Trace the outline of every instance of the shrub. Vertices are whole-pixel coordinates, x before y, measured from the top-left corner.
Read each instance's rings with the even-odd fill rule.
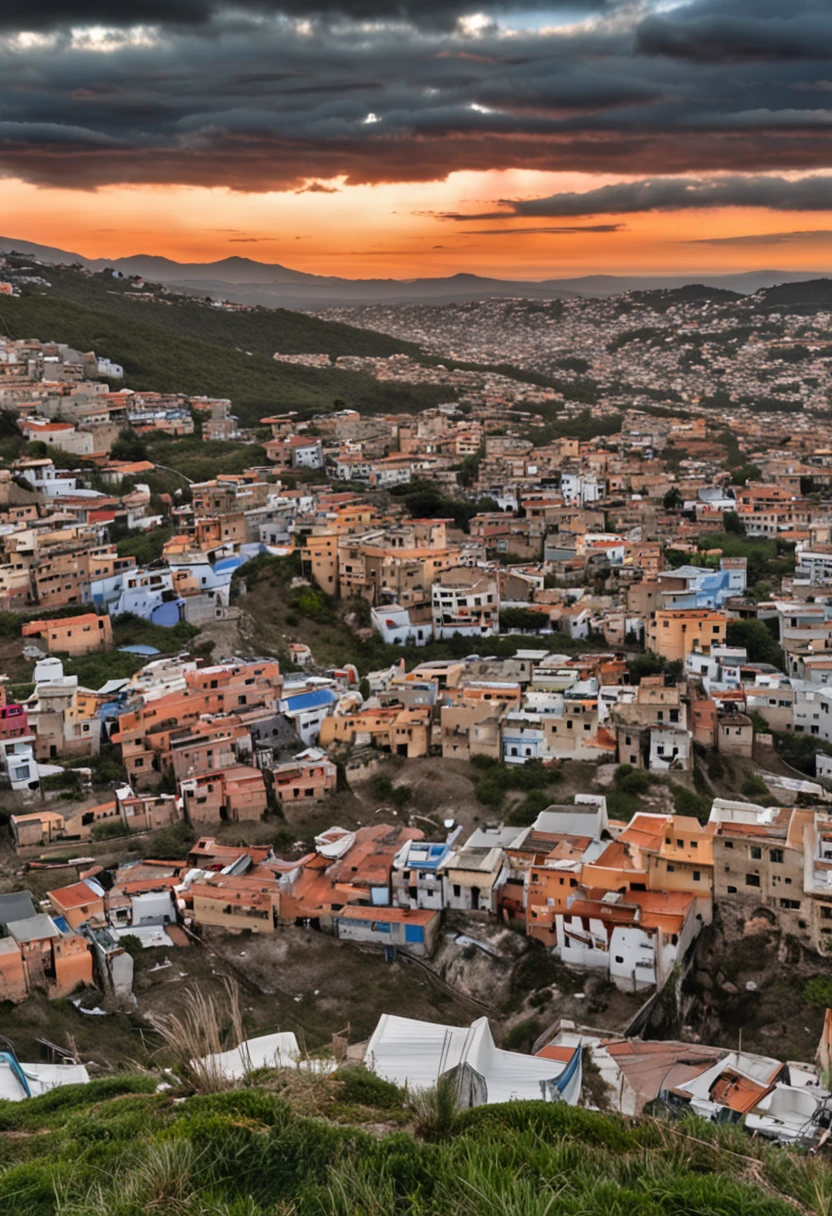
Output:
[[[343,1086],[343,1097],[345,1101],[381,1109],[392,1109],[401,1105],[402,1095],[396,1085],[378,1076],[361,1066],[355,1065],[339,1068],[336,1076]]]
[[[127,834],[127,829],[120,818],[103,822],[93,825],[91,834],[93,840],[100,841],[120,837]]]
[[[649,789],[651,782],[648,772],[640,769],[632,769],[627,772],[622,771],[630,766],[621,766],[615,773],[615,784],[624,794],[639,795],[646,793]]]
[[[706,822],[710,813],[712,801],[708,796],[698,794],[681,785],[671,785],[676,813],[680,815],[698,818],[702,822]]]
[[[826,976],[818,976],[811,979],[803,986],[803,998],[806,1004],[814,1008],[832,1008],[832,977]]]
[[[752,773],[742,784],[741,791],[744,796],[751,798],[767,795],[769,791],[768,787],[763,779],[758,775]]]
[[[519,1022],[506,1033],[504,1044],[506,1049],[523,1052],[531,1052],[534,1043],[543,1031],[543,1026],[538,1020],[530,1018]]]
[[[196,833],[190,825],[183,821],[179,821],[167,827],[153,833],[147,842],[145,855],[152,858],[177,860],[185,854],[196,839]]]

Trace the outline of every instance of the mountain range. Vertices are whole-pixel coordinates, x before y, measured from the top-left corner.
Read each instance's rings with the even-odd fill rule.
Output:
[[[236,256],[206,263],[182,263],[160,256],[142,254],[112,259],[89,259],[77,253],[16,238],[0,237],[0,253],[17,251],[47,263],[80,264],[97,272],[109,267],[126,276],[139,276],[176,287],[180,291],[270,307],[313,310],[335,306],[345,307],[373,304],[447,304],[494,298],[520,297],[534,299],[604,297],[634,290],[675,289],[694,282],[747,295],[776,284],[806,281],[824,273],[763,270],[723,275],[632,276],[590,275],[564,279],[505,280],[464,273],[444,277],[407,279],[351,279],[310,274],[273,263]]]

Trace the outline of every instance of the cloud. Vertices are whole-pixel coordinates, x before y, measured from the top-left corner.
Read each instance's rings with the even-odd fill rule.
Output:
[[[95,26],[121,29],[144,25],[182,28],[211,26],[228,9],[256,20],[285,14],[306,21],[347,19],[357,22],[402,22],[444,28],[454,27],[460,18],[472,13],[471,0],[232,0],[55,0],[34,0],[26,6],[25,15],[13,6],[0,12],[0,29],[20,29],[38,31]],[[549,13],[582,11],[599,12],[613,10],[619,0],[541,0],[499,0],[486,6],[495,13],[530,12],[540,9]]]
[[[747,207],[789,211],[832,211],[832,175],[816,175],[796,180],[773,176],[732,174],[710,178],[660,177],[608,185],[584,193],[566,192],[546,198],[506,202],[513,210],[503,218],[514,216],[565,217],[728,207]]]
[[[477,235],[498,235],[503,236],[512,235],[576,235],[584,233],[613,233],[625,230],[626,225],[618,223],[608,224],[588,225],[514,228],[480,229],[467,229],[459,234],[460,236]]]
[[[519,169],[664,179],[675,175],[816,173],[829,166],[829,118],[822,83],[832,77],[832,69],[822,63],[832,12],[826,0],[700,0],[644,18],[650,0],[567,0],[562,4],[520,0],[478,6],[461,0],[99,0],[33,0],[28,6],[0,4],[0,173],[46,186],[92,189],[114,184],[221,186],[238,191],[331,191],[325,183],[430,182],[458,170]],[[76,34],[94,24],[126,35],[107,39]],[[781,50],[799,43],[816,49],[813,62]],[[481,11],[494,21],[460,26],[457,18]],[[727,21],[735,43],[752,49],[754,56],[733,54]],[[504,214],[484,211],[474,218],[500,222]],[[506,215],[548,213],[506,208]],[[807,110],[794,106],[811,89]]]
[[[636,49],[646,55],[683,59],[698,63],[739,63],[743,62],[821,60],[832,55],[832,19],[827,2],[798,0],[792,5],[755,0],[751,3],[739,2],[732,3],[697,3],[685,5],[666,15],[646,17],[637,30]]]
[[[787,232],[775,232],[759,234],[748,234],[725,237],[702,238],[680,242],[684,244],[726,246],[770,246],[785,245],[809,242],[813,245],[832,243],[832,229],[819,229]]]
[[[338,187],[330,187],[320,182],[315,181],[295,191],[296,194],[311,193],[336,194],[341,192]]]

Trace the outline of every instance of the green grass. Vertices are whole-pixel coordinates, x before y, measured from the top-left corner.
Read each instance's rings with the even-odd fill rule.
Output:
[[[673,1125],[628,1120],[555,1104],[520,1102],[454,1113],[437,1136],[426,1127],[423,1139],[399,1129],[389,1092],[328,1080],[320,1093],[291,1075],[269,1089],[245,1089],[175,1102],[170,1094],[151,1094],[156,1079],[125,1076],[56,1091],[43,1098],[0,1107],[0,1209],[21,1216],[136,1216],[150,1212],[180,1216],[425,1216],[789,1216],[796,1211],[826,1216],[832,1197],[832,1174],[827,1163],[764,1147],[733,1127],[719,1128],[688,1119]],[[387,1134],[369,1134],[359,1123],[387,1129]],[[311,1106],[316,1118],[297,1112]]]

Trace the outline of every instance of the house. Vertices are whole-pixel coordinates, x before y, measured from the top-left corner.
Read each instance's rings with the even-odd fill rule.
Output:
[[[45,989],[50,1000],[68,996],[80,985],[91,985],[93,978],[92,958],[84,938],[74,933],[63,934],[53,919],[46,914],[38,913],[6,924],[6,936],[0,939],[0,1000],[23,1001],[36,989]]]
[[[685,892],[643,891],[605,892],[579,887],[568,897],[566,909],[555,913],[556,954],[566,964],[601,969],[621,991],[635,992],[654,986],[661,988],[669,977],[677,961],[683,958],[701,928],[701,918],[697,918],[695,897]]]
[[[180,786],[185,816],[189,823],[198,826],[214,824],[224,821],[260,820],[267,809],[267,794],[262,772],[258,769],[241,765],[207,772],[181,781]]]
[[[373,907],[346,906],[334,915],[335,932],[339,938],[349,941],[399,947],[418,956],[429,956],[433,951],[440,924],[440,912],[426,908]]]
[[[497,913],[498,895],[509,874],[509,868],[504,851],[498,847],[472,847],[468,845],[449,853],[439,865],[438,870],[442,877],[444,906],[450,909]]]
[[[725,645],[726,629],[726,616],[722,611],[695,609],[658,609],[647,627],[647,647],[670,662],[679,660],[683,661],[690,652],[697,652],[709,656],[713,647]]]
[[[280,892],[277,880],[256,875],[238,875],[219,873],[193,883],[189,889],[195,925],[202,926],[210,925],[235,932],[245,929],[258,934],[271,934],[275,932],[280,909]]]
[[[305,801],[319,802],[336,790],[338,773],[336,764],[329,760],[323,750],[310,748],[296,755],[292,760],[273,765],[269,768],[275,794],[282,806]]]
[[[754,728],[751,718],[733,709],[729,709],[717,713],[716,745],[719,751],[724,754],[735,755],[751,758],[753,753]]]
[[[72,930],[78,930],[81,924],[94,919],[106,924],[104,891],[93,881],[83,881],[47,892],[47,896],[56,917],[62,917]]]
[[[395,906],[407,908],[440,910],[444,907],[443,884],[439,869],[450,851],[448,844],[414,840],[409,840],[397,851],[392,864],[392,901]]]
[[[112,647],[112,628],[109,616],[90,613],[82,615],[41,621],[31,621],[22,626],[22,636],[39,638],[44,641],[50,653],[65,653],[71,656],[83,655]]]
[[[434,637],[439,638],[462,636],[476,637],[491,636],[499,632],[499,620],[500,600],[498,582],[493,577],[473,568],[459,567],[440,572],[431,587],[431,599]]]

